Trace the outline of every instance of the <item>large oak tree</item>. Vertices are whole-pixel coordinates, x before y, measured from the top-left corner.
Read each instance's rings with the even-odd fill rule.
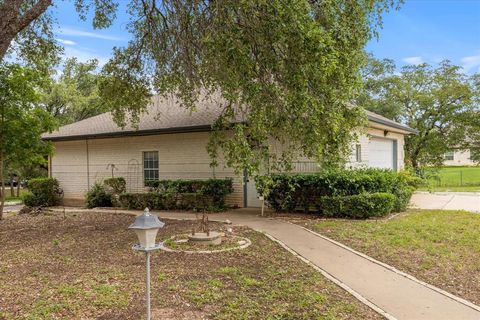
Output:
[[[478,74],[470,76],[464,73],[461,67],[453,65],[448,61],[443,61],[437,66],[432,66],[428,64],[410,65],[404,66],[398,74],[395,65],[392,60],[380,60],[370,57],[369,64],[363,69],[364,89],[363,93],[358,99],[358,103],[366,108],[403,123],[418,130],[418,135],[410,135],[406,137],[405,149],[407,162],[416,170],[425,165],[434,165],[438,166],[443,164],[445,152],[454,148],[476,150],[480,141],[480,78]],[[475,159],[476,152],[471,159]]]
[[[258,171],[261,165],[267,163],[272,166],[288,167],[294,155],[302,154],[324,164],[339,164],[349,151],[349,144],[353,138],[353,129],[364,124],[365,119],[361,109],[349,105],[359,85],[359,67],[363,60],[363,48],[381,21],[381,14],[402,0],[252,0],[248,1],[228,0],[129,0],[130,22],[128,26],[132,39],[126,48],[115,48],[112,60],[104,67],[101,85],[101,95],[107,108],[111,110],[118,124],[123,125],[128,121],[135,121],[146,106],[151,94],[176,94],[184,106],[193,110],[202,96],[220,96],[223,112],[214,125],[208,150],[214,163],[222,150],[228,164],[237,170]],[[51,31],[51,12],[47,10],[53,0],[2,0],[0,4],[0,59],[10,50],[15,50],[19,56],[39,63],[47,57],[55,57],[56,46]],[[93,25],[98,28],[108,27],[115,18],[118,3],[114,0],[75,0],[76,7],[83,19],[93,10]],[[269,147],[272,140],[283,145],[281,154]]]

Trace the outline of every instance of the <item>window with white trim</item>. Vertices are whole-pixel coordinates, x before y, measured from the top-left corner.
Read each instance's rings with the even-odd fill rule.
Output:
[[[449,161],[453,161],[454,159],[454,152],[452,149],[451,151],[447,151],[444,156],[444,159]]]
[[[155,180],[159,180],[159,156],[158,151],[146,151],[144,152],[143,153],[143,160],[144,178],[144,182]]]

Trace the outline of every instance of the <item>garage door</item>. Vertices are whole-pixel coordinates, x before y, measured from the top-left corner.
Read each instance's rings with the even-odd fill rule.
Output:
[[[379,138],[371,138],[369,142],[369,153],[368,157],[369,161],[369,167],[389,169],[396,170],[396,149],[396,144],[394,140],[385,139]]]

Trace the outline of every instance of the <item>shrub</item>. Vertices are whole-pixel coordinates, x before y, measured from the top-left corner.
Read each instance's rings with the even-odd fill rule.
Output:
[[[116,178],[111,178],[105,179],[103,183],[104,183],[107,192],[110,193],[117,195],[126,192],[126,180],[122,177],[114,177]]]
[[[98,183],[95,183],[91,189],[86,193],[86,198],[87,206],[88,208],[101,207],[111,207],[113,198],[111,193],[107,192],[106,188],[102,184]]]
[[[206,180],[158,180],[146,182],[152,193],[161,194],[165,196],[162,200],[164,203],[164,207],[171,209],[206,209],[212,211],[220,211],[226,208],[225,198],[229,194],[233,192],[233,179],[210,179]]]
[[[30,206],[53,206],[59,203],[61,196],[62,192],[60,188],[57,180],[53,178],[35,178],[37,179],[32,179],[28,182],[28,186],[29,192],[23,195],[22,199],[25,205]]]
[[[320,205],[319,198],[324,197],[348,196],[366,193],[390,193],[394,195],[396,200],[394,207],[395,211],[405,210],[410,199],[413,189],[410,184],[415,184],[415,180],[405,173],[397,173],[389,170],[375,169],[360,169],[356,170],[333,170],[315,174],[274,174],[258,178],[257,181],[259,192],[266,195],[266,199],[271,207],[277,211],[292,211],[298,209],[302,209],[305,211],[315,209],[321,212],[322,209]]]
[[[395,201],[395,196],[390,193],[363,193],[363,194],[344,196],[327,196],[320,198],[320,205],[323,211],[323,214],[330,217],[364,219],[372,217],[379,217],[384,216],[390,213],[394,207]]]

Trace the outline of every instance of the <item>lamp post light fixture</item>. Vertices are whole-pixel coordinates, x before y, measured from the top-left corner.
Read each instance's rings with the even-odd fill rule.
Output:
[[[156,236],[160,228],[164,227],[164,223],[159,220],[157,216],[151,215],[148,208],[145,208],[144,213],[136,218],[133,224],[129,225],[129,229],[133,229],[137,235],[140,244],[135,244],[131,249],[138,251],[145,252],[146,258],[146,296],[147,320],[151,320],[150,301],[150,252],[158,249],[162,246],[156,242]]]

